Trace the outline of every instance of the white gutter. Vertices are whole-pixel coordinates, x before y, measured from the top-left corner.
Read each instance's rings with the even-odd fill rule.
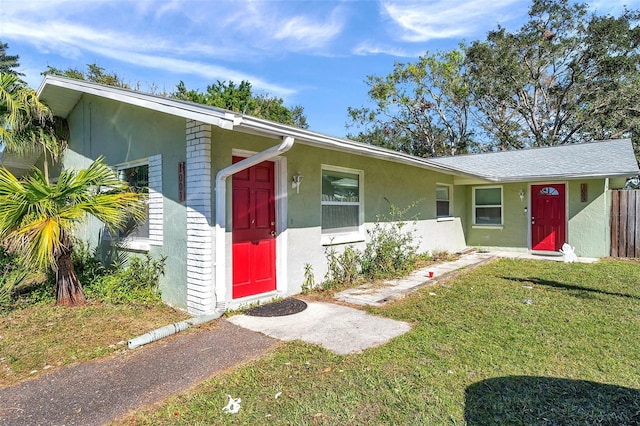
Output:
[[[294,143],[294,138],[291,136],[282,136],[283,141],[280,145],[274,146],[266,150],[249,157],[218,171],[215,181],[215,216],[216,220],[215,231],[215,286],[216,304],[222,311],[226,310],[227,295],[226,278],[226,180],[229,176],[277,156],[291,149]]]

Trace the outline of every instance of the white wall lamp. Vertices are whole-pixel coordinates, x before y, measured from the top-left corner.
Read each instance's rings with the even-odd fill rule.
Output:
[[[524,202],[524,200],[525,194],[523,189],[521,189],[519,193],[520,201],[523,202]]]
[[[292,188],[296,189],[296,192],[299,193],[299,188],[301,183],[303,179],[303,175],[299,172],[296,173],[296,174],[292,176],[292,180],[291,185]]]

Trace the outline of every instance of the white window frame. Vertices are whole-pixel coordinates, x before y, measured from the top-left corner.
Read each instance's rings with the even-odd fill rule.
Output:
[[[473,227],[477,227],[487,229],[502,229],[504,225],[504,190],[502,185],[493,185],[491,186],[476,186],[472,187],[472,215]],[[476,211],[477,207],[485,208],[498,207],[500,208],[500,224],[478,224],[476,221]],[[500,189],[500,205],[484,205],[476,206],[476,189]]]
[[[436,183],[436,194],[435,198],[436,202],[436,216],[438,221],[443,221],[452,220],[453,216],[453,185],[449,184],[441,183]],[[447,215],[438,215],[438,210],[437,205],[438,201],[446,201],[444,200],[438,200],[437,189],[439,187],[446,187],[448,190],[448,197],[447,201],[449,206]]]
[[[326,245],[350,243],[364,241],[365,237],[364,226],[364,171],[325,164],[321,164],[320,181],[321,210],[320,215],[322,222],[322,206],[327,205],[357,205],[359,209],[358,214],[358,225],[356,231],[342,232],[326,232],[321,229],[321,241],[322,245]],[[358,202],[335,202],[322,200],[322,174],[326,171],[331,172],[346,173],[353,174],[358,176],[358,185],[359,187]]]
[[[121,240],[121,243],[128,249],[139,251],[149,251],[152,246],[163,246],[163,206],[162,183],[162,156],[159,154],[150,157],[116,165],[115,168],[118,173],[123,170],[146,165],[148,166],[148,197],[147,201],[148,209],[148,215],[146,219],[149,229],[148,237],[144,238],[133,236]]]

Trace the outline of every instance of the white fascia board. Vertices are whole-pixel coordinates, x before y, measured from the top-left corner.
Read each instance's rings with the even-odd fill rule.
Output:
[[[340,138],[335,137],[311,131],[248,116],[243,116],[241,121],[237,124],[236,130],[244,129],[250,133],[263,135],[268,134],[274,137],[281,137],[286,134],[294,137],[298,143],[345,152],[358,154],[379,159],[401,163],[449,174],[478,178],[479,176],[467,173],[454,168],[433,163],[428,160],[406,154],[401,152]]]
[[[624,173],[619,172],[614,174],[601,173],[599,174],[560,174],[538,175],[525,176],[507,177],[485,176],[481,177],[481,179],[487,182],[500,183],[513,183],[539,181],[573,180],[586,179],[601,179],[606,178],[627,177],[639,175],[637,170]],[[455,183],[458,184],[467,184],[463,183],[464,179],[461,179]]]
[[[146,94],[125,89],[77,80],[47,75],[36,93],[39,97],[48,85],[61,87],[66,89],[88,94],[144,108],[206,123],[230,130],[234,128],[235,115],[225,111],[199,107],[188,103]]]

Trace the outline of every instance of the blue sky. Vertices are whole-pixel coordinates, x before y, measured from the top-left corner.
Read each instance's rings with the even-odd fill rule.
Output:
[[[366,75],[385,75],[392,70],[394,62],[411,62],[424,53],[455,48],[459,42],[481,39],[499,24],[511,30],[517,29],[527,19],[528,0],[389,0],[297,1],[149,0],[0,0],[0,41],[9,44],[9,54],[20,55],[21,68],[30,87],[37,88],[48,65],[61,69],[74,68],[85,69],[86,64],[96,63],[110,72],[116,72],[125,82],[146,92],[153,87],[171,93],[181,79],[188,88],[202,90],[216,81],[251,81],[254,90],[283,98],[287,106],[303,105],[311,130],[338,136],[346,135],[347,107],[360,107],[368,102]],[[597,12],[619,14],[624,3],[631,8],[640,8],[640,0],[599,0],[588,3]]]

